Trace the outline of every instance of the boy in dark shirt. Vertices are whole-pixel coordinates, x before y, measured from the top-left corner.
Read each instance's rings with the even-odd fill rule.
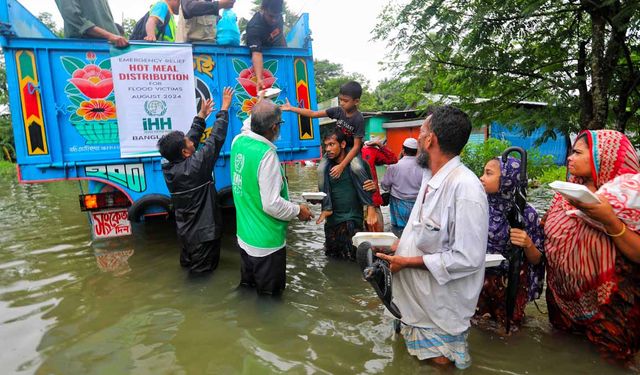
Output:
[[[283,0],[263,0],[260,11],[256,13],[248,23],[246,29],[246,43],[251,52],[253,68],[255,73],[257,89],[258,92],[264,89],[263,80],[263,60],[262,47],[286,47],[282,14],[283,10]]]
[[[192,273],[208,272],[214,270],[219,262],[222,231],[219,211],[216,204],[217,198],[213,177],[213,170],[222,146],[225,141],[228,127],[228,110],[232,100],[233,90],[227,86],[224,91],[221,107],[210,135],[200,149],[195,151],[206,126],[205,119],[213,111],[213,104],[210,99],[202,103],[201,110],[194,119],[192,127],[186,135],[179,131],[173,131],[163,136],[158,142],[159,153],[169,162],[162,165],[164,178],[172,197],[178,237],[182,245],[180,259],[180,263]]]
[[[326,157],[321,158],[318,168],[319,190],[327,194],[322,203],[322,213],[318,221],[325,219],[332,214],[333,209],[330,197],[330,178],[338,179],[347,167],[362,205],[367,206],[367,226],[373,228],[377,226],[377,215],[373,204],[372,193],[364,189],[365,181],[372,180],[370,168],[362,159],[360,155],[365,132],[364,125],[364,119],[357,107],[362,93],[362,88],[359,83],[351,81],[341,85],[338,97],[339,106],[320,111],[314,111],[307,109],[291,106],[288,101],[281,107],[283,111],[290,111],[310,118],[328,117],[336,120],[336,129],[342,132],[346,138],[346,157],[327,171],[328,162]]]

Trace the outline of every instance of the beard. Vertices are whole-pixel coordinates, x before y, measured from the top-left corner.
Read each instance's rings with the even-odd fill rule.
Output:
[[[422,168],[427,169],[429,168],[429,164],[430,158],[429,160],[429,155],[426,151],[419,150],[416,159],[416,163]]]

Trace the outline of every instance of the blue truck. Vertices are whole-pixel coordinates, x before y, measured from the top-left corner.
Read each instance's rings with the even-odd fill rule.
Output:
[[[167,215],[170,211],[170,197],[162,176],[160,157],[121,158],[118,131],[120,126],[115,115],[117,104],[113,92],[109,43],[100,40],[58,38],[17,0],[0,0],[0,41],[5,57],[12,125],[15,137],[19,182],[24,183],[40,183],[67,180],[88,180],[87,189],[79,196],[80,210],[89,212],[95,238],[131,234],[131,221],[138,222],[155,215]],[[232,207],[229,157],[232,138],[239,132],[257,100],[256,86],[249,49],[243,46],[229,47],[210,44],[192,44],[196,100],[211,98],[219,105],[224,86],[235,87],[235,95],[231,110],[228,136],[216,165],[214,176],[222,207]],[[316,108],[316,98],[311,37],[308,14],[303,14],[287,35],[287,48],[271,48],[264,52],[264,86],[281,89],[275,102],[289,101],[305,108]],[[317,121],[284,112],[281,138],[276,143],[281,161],[286,162],[319,158],[320,136]],[[213,123],[214,115],[207,120],[209,130]]]

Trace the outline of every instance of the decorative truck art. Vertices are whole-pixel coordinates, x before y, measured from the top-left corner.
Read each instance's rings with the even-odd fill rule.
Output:
[[[40,183],[67,180],[79,181],[79,201],[81,210],[89,213],[94,238],[128,235],[135,231],[135,224],[157,216],[165,217],[171,213],[171,201],[161,171],[162,160],[150,146],[143,152],[128,154],[123,158],[122,136],[138,125],[143,137],[153,137],[160,127],[175,129],[177,118],[169,115],[173,98],[148,98],[135,105],[129,100],[120,103],[115,94],[120,77],[114,72],[110,46],[106,41],[62,39],[55,35],[16,0],[0,0],[0,44],[4,52],[9,86],[9,99],[18,164],[18,178],[21,183]],[[257,86],[248,48],[244,46],[232,47],[198,43],[190,48],[189,76],[193,77],[193,86],[187,91],[166,93],[191,97],[194,108],[184,108],[189,117],[196,113],[202,101],[211,98],[220,106],[223,87],[235,87],[236,94],[232,106],[227,140],[223,147],[214,172],[221,207],[232,206],[229,155],[231,141],[241,128],[257,99]],[[274,102],[282,103],[287,99],[294,105],[306,108],[316,108],[312,47],[308,15],[304,13],[288,34],[287,48],[272,48],[264,51],[265,88],[278,88],[281,92]],[[292,113],[285,113],[281,136],[277,143],[280,161],[314,160],[320,156],[320,142],[317,121],[302,118]],[[140,87],[153,87],[157,81],[151,75],[145,80],[144,74],[166,74],[181,75],[176,64],[168,63],[162,69],[152,64],[149,71],[131,72],[133,78],[142,80]],[[140,123],[121,119],[120,114],[128,105],[141,112]],[[159,43],[148,44],[142,42],[130,44],[142,49],[150,47],[170,49],[179,45]],[[208,129],[203,138],[209,135],[214,115],[206,119]]]

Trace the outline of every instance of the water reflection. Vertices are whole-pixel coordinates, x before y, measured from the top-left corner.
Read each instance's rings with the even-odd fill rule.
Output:
[[[240,261],[234,238],[229,235],[223,239],[220,267],[211,277],[192,279],[178,265],[178,245],[172,224],[162,222],[134,227],[135,236],[113,241],[91,242],[87,217],[78,210],[76,182],[26,186],[5,179],[0,182],[0,337],[3,341],[0,362],[2,373],[71,374],[132,374],[273,373],[440,373],[407,355],[402,338],[395,336],[371,287],[362,280],[354,263],[328,260],[321,249],[324,239],[322,227],[311,223],[293,222],[288,240],[287,290],[281,299],[259,297],[254,292],[238,288]],[[465,374],[587,374],[624,374],[625,370],[606,364],[583,338],[556,333],[548,325],[546,316],[529,306],[528,319],[519,333],[506,339],[491,333],[474,330],[470,336],[473,365]],[[292,200],[300,202],[302,192],[315,190],[315,172],[312,168],[288,167]],[[550,195],[544,191],[533,191],[530,197],[539,208],[545,208]]]

